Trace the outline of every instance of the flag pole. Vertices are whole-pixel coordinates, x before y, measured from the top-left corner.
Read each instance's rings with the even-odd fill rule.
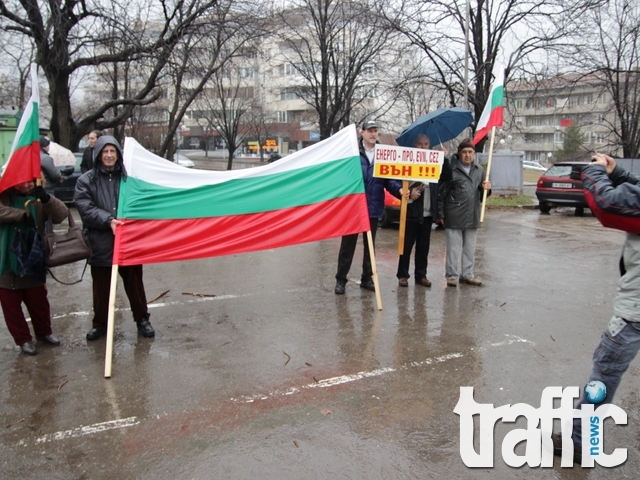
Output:
[[[371,230],[367,230],[366,234],[369,250],[371,264],[372,270],[372,276],[375,288],[375,292],[377,305],[378,310],[382,310],[381,296],[380,293],[379,283],[375,258],[374,248]]]
[[[402,191],[403,193],[401,201],[400,220],[399,228],[398,245],[397,249],[398,255],[403,255],[404,251],[404,244],[406,229],[406,225],[407,203],[406,193],[409,188],[409,182],[406,180],[402,180]]]
[[[113,348],[114,326],[115,305],[118,273],[118,265],[114,264],[112,267],[110,288],[109,297],[109,306],[107,324],[106,346],[105,361],[105,378],[111,378]]]
[[[489,154],[487,166],[486,173],[485,181],[489,181],[491,165],[492,161],[494,140],[495,132],[495,126],[491,127],[490,141]],[[483,188],[483,194],[481,210],[480,218],[480,222],[484,222],[484,216],[486,204],[487,194],[487,190]]]

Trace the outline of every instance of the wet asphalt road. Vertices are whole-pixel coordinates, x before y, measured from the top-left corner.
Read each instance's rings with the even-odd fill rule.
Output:
[[[359,246],[345,296],[333,294],[339,239],[243,255],[144,267],[148,299],[170,290],[151,305],[151,321],[157,332],[155,339],[138,338],[121,283],[118,290],[113,378],[103,379],[105,341],[87,342],[84,337],[91,325],[90,275],[71,288],[49,281],[54,330],[64,343],[59,347],[40,346],[36,357],[21,355],[4,326],[0,326],[0,455],[2,478],[95,479],[139,478],[144,479],[272,479],[563,478],[636,478],[640,459],[638,362],[633,362],[614,401],[629,414],[629,426],[606,429],[607,448],[628,447],[629,460],[616,469],[561,469],[556,458],[554,468],[507,467],[500,456],[501,439],[515,426],[496,425],[494,469],[468,469],[459,455],[459,417],[453,413],[461,386],[475,386],[475,401],[500,405],[524,402],[538,407],[544,386],[583,385],[590,369],[590,357],[611,315],[622,233],[603,229],[592,216],[575,217],[570,209],[543,215],[534,210],[490,210],[479,235],[475,273],[484,279],[484,286],[444,286],[444,231],[434,230],[428,272],[434,287],[397,287],[397,229],[379,230],[376,244],[383,312],[376,311],[374,294],[358,288],[362,252]],[[58,268],[61,276],[71,280],[81,273],[80,264]]]

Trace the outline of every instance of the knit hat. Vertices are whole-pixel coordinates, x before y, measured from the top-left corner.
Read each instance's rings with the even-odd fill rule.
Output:
[[[40,145],[42,148],[46,147],[50,145],[50,140],[43,135],[40,135],[39,140]]]
[[[475,147],[471,139],[467,138],[467,139],[462,140],[458,147],[458,152],[459,152],[466,148],[470,148],[474,150],[475,152]]]

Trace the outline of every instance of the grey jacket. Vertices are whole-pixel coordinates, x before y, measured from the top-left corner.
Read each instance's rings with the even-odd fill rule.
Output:
[[[619,228],[627,223],[632,229],[636,228],[640,214],[640,177],[617,166],[609,176],[602,165],[590,164],[583,169],[582,178],[586,196],[590,207],[593,212],[604,225],[606,220],[609,225],[613,217],[620,226],[610,225]],[[621,276],[618,282],[616,296],[614,302],[614,314],[630,322],[640,322],[640,263],[640,236],[636,233],[627,233],[621,256],[620,269]]]
[[[55,186],[60,183],[62,178],[60,172],[56,168],[53,160],[44,149],[40,149],[41,166],[41,170],[44,175],[45,179],[45,191],[51,195],[53,195]]]
[[[101,136],[98,140],[94,149],[94,161],[93,168],[79,177],[75,187],[74,201],[81,217],[89,245],[92,251],[89,264],[95,266],[111,266],[115,239],[110,224],[111,220],[117,217],[117,209],[121,177],[126,180],[126,171],[124,167],[122,152],[119,144],[113,136]],[[102,150],[107,144],[116,146],[118,153],[118,159],[113,171],[108,171],[103,168],[100,156]]]
[[[480,227],[480,210],[483,193],[482,183],[485,178],[485,172],[482,166],[472,162],[469,174],[462,168],[457,154],[451,158],[451,169],[445,173],[444,169],[438,188],[438,210],[444,218],[445,228],[458,229],[476,229]]]

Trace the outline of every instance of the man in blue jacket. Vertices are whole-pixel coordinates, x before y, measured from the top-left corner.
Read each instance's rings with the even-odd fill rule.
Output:
[[[379,127],[376,121],[368,120],[363,123],[359,143],[360,155],[372,237],[374,243],[379,219],[383,215],[384,203],[384,192],[385,188],[393,195],[399,198],[402,184],[398,181],[374,177],[374,151],[376,143],[378,143]],[[336,275],[336,285],[334,290],[336,294],[344,294],[347,281],[347,275],[350,269],[357,244],[358,234],[353,234],[342,237],[338,260],[338,269]],[[362,273],[360,287],[372,291],[376,291],[372,277],[372,267],[367,240],[363,233],[364,251]]]
[[[586,200],[593,213],[604,226],[620,229],[627,232],[620,262],[621,277],[618,282],[613,315],[593,355],[593,365],[589,381],[601,381],[606,386],[606,396],[595,408],[602,404],[611,403],[623,376],[640,349],[640,267],[640,177],[617,166],[614,159],[604,154],[595,154],[593,163],[583,168],[582,177]],[[582,450],[581,420],[575,420],[572,436],[574,444],[574,461],[581,464]],[[559,457],[562,453],[562,443],[560,434],[553,434],[554,452]],[[590,402],[583,397],[575,408],[580,409],[582,404]]]

